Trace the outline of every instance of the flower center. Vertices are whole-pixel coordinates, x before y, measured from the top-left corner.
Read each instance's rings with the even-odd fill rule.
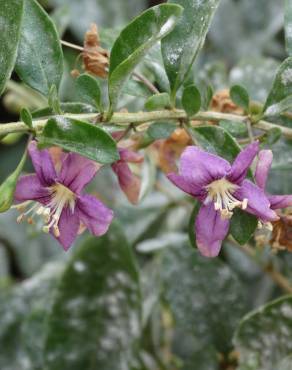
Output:
[[[224,178],[214,181],[205,187],[207,191],[208,195],[206,200],[207,204],[210,201],[214,202],[214,207],[216,211],[220,211],[221,217],[224,219],[230,219],[233,214],[233,210],[238,207],[244,210],[247,208],[248,200],[247,198],[242,201],[240,201],[234,197],[234,193],[238,188],[238,186],[230,182]]]
[[[21,212],[20,216],[17,219],[18,224],[25,219],[27,219],[27,222],[31,224],[34,223],[34,219],[33,219],[35,215],[42,216],[45,225],[42,228],[45,233],[49,233],[50,229],[52,228],[55,236],[59,238],[60,234],[58,225],[60,217],[64,208],[65,207],[69,207],[72,213],[74,212],[76,196],[70,189],[59,183],[57,183],[47,189],[50,193],[51,199],[47,206],[40,206],[39,203],[32,201],[28,201],[13,207]],[[25,212],[23,212],[29,204],[34,204]]]

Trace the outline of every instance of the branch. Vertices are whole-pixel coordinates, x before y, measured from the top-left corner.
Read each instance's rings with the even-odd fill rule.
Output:
[[[114,113],[110,120],[106,122],[98,122],[102,125],[107,125],[128,126],[130,122],[134,126],[138,126],[147,122],[168,121],[177,121],[187,119],[186,111],[180,110],[165,110],[161,111],[143,112],[132,113],[120,112]],[[198,122],[206,122],[210,121],[214,122],[218,122],[222,120],[230,120],[236,122],[245,122],[249,118],[245,116],[208,111],[206,112],[200,112],[191,118],[190,124],[194,127],[198,126]],[[11,133],[29,132],[29,127],[22,122],[18,122],[8,123],[0,125],[0,135],[5,135]],[[283,135],[288,139],[292,139],[292,129],[261,120],[252,126],[263,131],[268,131],[272,129],[277,128],[281,130]],[[84,114],[64,114],[63,117],[82,120],[96,121],[98,114],[96,113],[86,113]],[[32,121],[35,131],[41,131],[47,122],[48,118],[44,119]]]

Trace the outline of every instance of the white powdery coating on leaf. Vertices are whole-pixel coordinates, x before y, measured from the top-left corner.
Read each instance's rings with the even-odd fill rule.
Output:
[[[284,86],[286,86],[291,83],[292,83],[292,68],[288,68],[284,71],[283,72],[281,76],[281,81]]]

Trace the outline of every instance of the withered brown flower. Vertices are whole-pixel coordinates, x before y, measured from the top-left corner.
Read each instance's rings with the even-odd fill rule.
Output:
[[[84,50],[82,53],[84,68],[86,71],[96,76],[103,78],[107,78],[108,73],[109,61],[109,51],[108,51],[100,46],[100,39],[98,31],[97,25],[93,23],[88,31],[86,32],[84,42]]]
[[[224,89],[219,91],[213,96],[211,103],[211,110],[217,112],[225,113],[236,114],[242,115],[244,113],[242,109],[243,108],[241,108],[234,104],[230,97],[230,93],[228,89]]]
[[[273,230],[272,237],[270,241],[271,246],[276,249],[292,251],[292,214],[287,214],[289,215],[281,215],[279,220],[273,223]]]

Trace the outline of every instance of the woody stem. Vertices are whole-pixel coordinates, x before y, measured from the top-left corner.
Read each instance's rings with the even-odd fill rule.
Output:
[[[182,120],[186,120],[188,118],[184,110],[163,110],[162,111],[140,112],[133,113],[119,112],[114,113],[110,120],[106,122],[99,122],[100,125],[109,125],[113,124],[119,126],[128,126],[130,122],[131,124],[136,127],[142,124],[147,123],[151,124],[158,121],[174,121],[178,123]],[[192,117],[190,121],[190,126],[195,127],[199,125],[203,122],[208,125],[209,121],[214,122],[218,122],[222,120],[227,120],[235,122],[245,122],[249,118],[245,116],[208,111],[206,112],[200,112]],[[0,135],[4,135],[12,133],[29,132],[30,128],[21,121],[19,121],[0,125]],[[292,139],[292,129],[262,120],[253,125],[253,127],[266,132],[272,129],[276,128],[280,129],[283,135],[288,139]],[[96,121],[97,115],[96,113],[85,113],[83,114],[64,114],[63,117],[88,121]],[[37,131],[41,131],[47,122],[48,118],[44,119],[33,121],[33,128]]]

